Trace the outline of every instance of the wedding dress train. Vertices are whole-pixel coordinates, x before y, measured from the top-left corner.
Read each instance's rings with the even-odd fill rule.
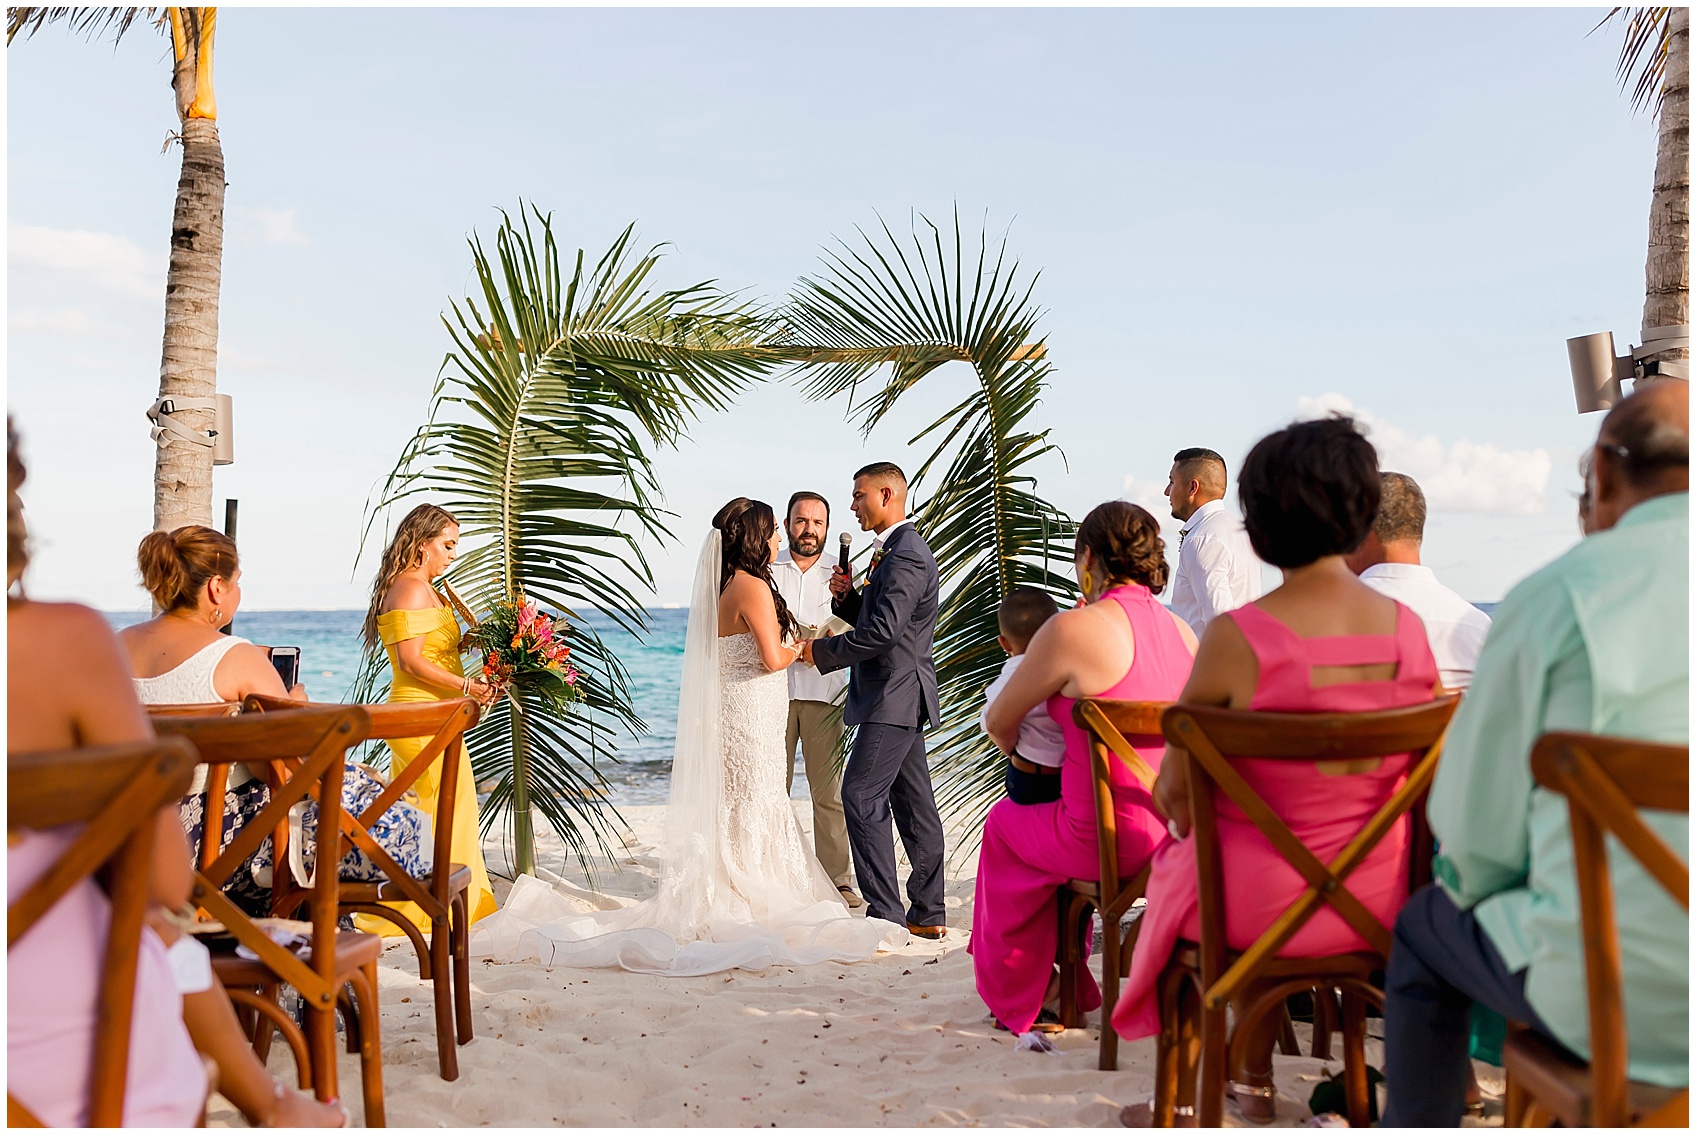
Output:
[[[852,916],[806,841],[786,792],[788,686],[785,672],[766,670],[751,632],[718,638],[719,535],[715,529],[702,551],[688,626],[661,874],[655,897],[613,910],[581,911],[565,893],[533,876],[520,876],[502,909],[472,927],[471,954],[505,960],[533,959],[571,967],[617,967],[639,972],[691,977],[731,969],[863,960],[908,942],[906,928],[881,920]]]

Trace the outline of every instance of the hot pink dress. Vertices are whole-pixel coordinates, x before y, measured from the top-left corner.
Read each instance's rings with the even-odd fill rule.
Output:
[[[1088,740],[1072,718],[1073,699],[1055,695],[1046,702],[1049,715],[1061,725],[1066,744],[1058,802],[1026,806],[1004,799],[992,807],[986,818],[976,884],[971,951],[978,991],[997,1020],[1016,1033],[1030,1029],[1039,1014],[1057,955],[1057,887],[1071,879],[1097,880],[1099,875],[1096,815]],[[1143,585],[1126,585],[1109,590],[1100,601],[1115,600],[1128,617],[1134,640],[1133,665],[1119,681],[1095,697],[1126,700],[1174,701],[1186,683],[1193,658],[1171,615]],[[1139,873],[1164,832],[1148,791],[1116,760],[1112,766],[1120,873]],[[1085,1012],[1100,1006],[1100,992],[1087,967],[1079,967],[1078,1003]],[[1151,767],[1158,769],[1164,745],[1157,735],[1126,738]]]
[[[1438,671],[1419,618],[1399,602],[1393,635],[1301,637],[1253,603],[1229,613],[1259,661],[1259,675],[1250,710],[1280,712],[1363,712],[1431,701]],[[1233,762],[1244,779],[1322,862],[1332,859],[1403,783],[1412,755],[1384,758],[1374,770],[1349,774],[1310,763],[1248,760]],[[1147,908],[1124,994],[1115,1007],[1112,1024],[1127,1039],[1138,1039],[1159,1032],[1156,983],[1178,939],[1198,940],[1199,918],[1194,840],[1166,838],[1155,854],[1147,892]],[[1217,819],[1224,873],[1226,939],[1230,949],[1246,949],[1301,893],[1307,884],[1238,808],[1221,794],[1217,798]],[[1388,926],[1407,897],[1407,823],[1398,823],[1348,878],[1348,889]],[[1371,948],[1329,905],[1322,907],[1279,952],[1284,957],[1319,957]],[[1371,665],[1397,663],[1394,679],[1313,686],[1309,680],[1312,667]]]
[[[85,1127],[100,981],[110,910],[108,899],[92,881],[85,879],[74,885],[7,953],[7,1090],[47,1126]],[[143,930],[137,970],[123,1116],[124,1127],[192,1127],[205,1105],[207,1074],[183,1024],[181,1001],[162,942],[149,928]],[[79,829],[25,831],[7,848],[8,901],[19,898],[71,844]]]

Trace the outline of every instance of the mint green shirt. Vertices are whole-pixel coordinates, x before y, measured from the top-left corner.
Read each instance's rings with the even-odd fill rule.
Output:
[[[1528,968],[1526,998],[1561,1043],[1582,1056],[1589,1053],[1586,989],[1575,872],[1566,800],[1535,785],[1528,762],[1533,743],[1546,731],[1579,731],[1688,745],[1689,727],[1689,495],[1657,496],[1630,509],[1611,530],[1595,534],[1516,586],[1497,608],[1470,687],[1454,718],[1428,804],[1431,825],[1440,845],[1435,877],[1460,907],[1469,908],[1513,972]],[[1664,1085],[1688,1084],[1688,916],[1611,836],[1609,860],[1622,953],[1631,1078]],[[1645,821],[1687,861],[1688,816],[1645,811]]]

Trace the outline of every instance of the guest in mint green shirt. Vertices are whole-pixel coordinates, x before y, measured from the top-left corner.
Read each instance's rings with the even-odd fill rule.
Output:
[[[1453,1126],[1460,1120],[1467,1069],[1468,1012],[1474,1001],[1529,1025],[1581,1056],[1589,1054],[1584,965],[1566,800],[1535,785],[1528,764],[1532,745],[1545,732],[1571,730],[1688,744],[1689,665],[1688,383],[1657,383],[1621,402],[1604,421],[1594,455],[1591,490],[1595,534],[1514,588],[1497,609],[1469,691],[1453,720],[1427,811],[1441,850],[1434,869],[1439,884],[1411,897],[1398,919],[1386,990],[1387,1126]],[[1623,959],[1630,1076],[1653,1084],[1688,1083],[1688,917],[1617,844],[1609,859]],[[1646,811],[1644,820],[1679,853],[1688,855],[1687,816]]]

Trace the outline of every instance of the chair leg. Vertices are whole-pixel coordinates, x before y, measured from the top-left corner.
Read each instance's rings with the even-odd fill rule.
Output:
[[[1369,1126],[1372,1108],[1364,1047],[1366,1033],[1366,1001],[1358,994],[1345,989],[1341,996],[1341,1020],[1343,1044],[1344,1083],[1349,1125],[1355,1127]],[[1331,992],[1326,990],[1326,1001],[1331,999]]]
[[[1121,960],[1124,946],[1119,926],[1106,926],[1104,918],[1103,933],[1103,956],[1101,974],[1100,1038],[1098,1068],[1107,1071],[1116,1071],[1117,1065],[1118,1035],[1111,1020],[1120,989]]]
[[[453,901],[451,929],[453,948],[454,978],[454,999],[458,1044],[468,1044],[473,1036],[473,1024],[470,995],[469,966],[469,944],[470,923],[468,912],[468,892],[461,891]]]
[[[305,1036],[315,1096],[321,1101],[339,1098],[335,1024],[336,1009],[333,1001],[328,1007],[322,1007],[308,1004],[305,1015]]]
[[[368,962],[355,974],[351,983],[361,1019],[367,1026],[361,1029],[360,1060],[365,1127],[386,1127],[386,1118],[382,1072],[377,976],[375,962]]]
[[[1312,993],[1314,1011],[1311,1055],[1316,1058],[1330,1060],[1332,1036],[1338,1027],[1337,1004],[1336,994],[1328,987],[1315,987]]]
[[[1287,1004],[1280,1007],[1280,1016],[1278,1048],[1282,1055],[1291,1056],[1300,1056],[1299,1042]]]
[[[431,981],[435,1016],[439,1068],[440,1078],[447,1082],[458,1079],[457,1045],[455,1036],[453,975],[451,971],[453,947],[450,909],[450,919],[433,926],[430,944]]]
[[[1228,1051],[1227,1017],[1225,1008],[1210,1010],[1203,1005],[1200,1010],[1200,1045],[1196,1108],[1197,1124],[1205,1128],[1222,1127],[1223,1100],[1227,1075]]]
[[[255,1018],[252,1045],[257,1058],[262,1064],[267,1061],[272,1044],[274,1025],[255,1009]],[[280,987],[275,983],[260,985],[259,995],[273,1004],[278,1004]]]
[[[1513,1128],[1526,1126],[1526,1115],[1531,1101],[1524,1087],[1510,1073],[1506,1078],[1504,1096],[1504,1127]]]

